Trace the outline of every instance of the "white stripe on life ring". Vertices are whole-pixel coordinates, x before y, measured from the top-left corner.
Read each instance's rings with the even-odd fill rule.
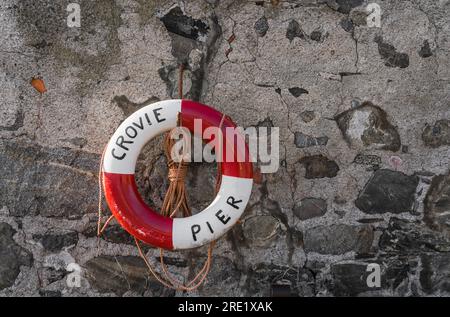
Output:
[[[173,245],[174,249],[185,249],[199,247],[210,241],[218,239],[234,225],[243,213],[251,194],[253,179],[249,178],[242,178],[223,175],[219,192],[213,202],[205,209],[202,212],[186,218],[175,218],[173,221]]]
[[[103,167],[105,172],[109,173],[124,174],[134,174],[137,160],[143,146],[150,140],[160,134],[177,126],[177,119],[178,115],[181,111],[181,100],[166,100],[151,104],[140,109],[128,117],[118,128],[108,143],[105,154]],[[116,143],[123,144],[121,146]]]

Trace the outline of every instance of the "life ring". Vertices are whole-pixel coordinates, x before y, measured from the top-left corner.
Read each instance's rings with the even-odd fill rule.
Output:
[[[222,176],[220,188],[216,197],[206,209],[194,215],[183,218],[172,218],[163,216],[147,206],[138,192],[135,180],[135,168],[138,156],[143,146],[150,140],[160,134],[176,127],[179,119],[181,125],[194,133],[194,119],[202,119],[202,136],[204,130],[209,127],[221,127],[222,131],[229,127],[235,127],[234,123],[218,111],[208,106],[196,102],[185,100],[167,100],[150,104],[140,109],[127,118],[117,129],[108,143],[105,151],[102,171],[104,192],[107,203],[114,216],[123,228],[139,240],[154,246],[170,250],[195,248],[218,239],[235,224],[245,209],[251,193],[253,180],[253,172],[247,145],[238,147],[239,142],[234,142],[232,147],[225,145],[232,141],[223,132],[221,172]],[[245,158],[243,162],[237,159],[238,154]],[[226,151],[233,150],[232,156],[227,155]],[[225,159],[233,157],[231,161]],[[244,137],[238,134],[237,138]]]

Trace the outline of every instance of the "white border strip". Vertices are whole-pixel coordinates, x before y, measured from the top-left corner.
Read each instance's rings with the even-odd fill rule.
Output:
[[[135,112],[122,122],[111,138],[107,146],[104,159],[103,172],[122,174],[134,174],[137,159],[144,145],[150,140],[160,134],[177,126],[177,119],[178,115],[181,111],[181,100],[165,100],[148,105]]]
[[[227,232],[238,220],[244,211],[249,199],[252,189],[253,179],[247,178],[241,178],[223,175],[219,192],[212,203],[205,209],[201,212],[192,216],[184,218],[175,218],[173,221],[173,245],[174,249],[186,249],[198,247],[219,238]]]

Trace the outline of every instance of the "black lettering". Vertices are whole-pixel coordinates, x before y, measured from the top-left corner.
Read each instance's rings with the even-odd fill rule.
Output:
[[[215,233],[214,232],[209,222],[207,221],[206,223],[211,233]]]
[[[126,135],[131,138],[134,139],[137,135],[137,130],[133,127],[132,126],[128,126],[125,130]],[[133,131],[134,135],[130,135],[129,131],[131,131],[129,130]]]
[[[138,124],[134,122],[132,124],[137,127],[141,129],[142,131],[144,128],[142,117],[139,117],[139,123],[141,124]]]
[[[220,210],[215,214],[216,216],[223,224],[227,224],[231,218],[229,217],[224,216],[226,215],[220,215],[222,214],[222,210]]]
[[[196,224],[191,226],[191,230],[193,237],[194,241],[197,241],[196,234],[198,234],[199,233],[201,229],[200,225],[199,225]]]
[[[129,150],[128,148],[123,145],[123,143],[133,144],[132,143],[134,142],[132,141],[126,141],[123,136],[119,136],[116,141],[116,145],[117,145],[123,149],[127,151]]]
[[[233,196],[229,196],[227,199],[227,203],[231,206],[236,209],[240,209],[238,208],[240,207],[235,204],[240,203],[243,201],[241,200],[236,200]]]
[[[124,157],[125,159],[126,153],[122,153],[124,154],[121,156],[116,156],[114,151],[115,151],[114,147],[111,152],[113,157],[119,160],[122,160]]]
[[[151,120],[150,122],[150,118],[149,118],[147,113],[144,114],[144,115],[148,124],[148,125],[152,125]]]
[[[161,108],[157,108],[153,110],[154,115],[158,123],[162,122],[166,120],[165,118],[160,119],[160,115],[161,115],[159,112],[159,110],[163,109]]]

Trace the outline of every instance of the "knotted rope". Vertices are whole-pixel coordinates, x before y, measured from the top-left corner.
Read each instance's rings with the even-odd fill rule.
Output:
[[[181,159],[180,162],[175,162],[171,156],[171,151],[175,141],[170,136],[170,132],[165,135],[164,150],[167,159],[169,186],[164,198],[161,214],[172,218],[181,211],[182,216],[186,217],[191,216],[191,211],[187,202],[187,194],[185,186],[185,180],[187,173],[188,163]],[[164,261],[164,250],[160,247],[160,262],[163,274],[158,273],[147,258],[142,249],[139,240],[134,238],[139,254],[144,261],[149,271],[160,283],[169,288],[184,291],[192,291],[199,287],[205,280],[210,269],[212,260],[212,252],[216,241],[210,243],[207,254],[207,258],[203,266],[193,279],[189,282],[185,284],[174,277],[169,271]],[[108,218],[103,226],[101,225],[102,211],[102,185],[103,179],[102,168],[106,146],[101,157],[98,179],[99,185],[98,214],[97,234],[100,236],[114,217],[113,215]],[[178,91],[180,100],[183,98],[183,78],[184,66],[182,63],[179,70]],[[216,180],[215,193],[217,194],[221,181],[221,166],[218,162],[218,175]],[[223,114],[218,129],[222,128],[225,117]],[[186,142],[183,147],[183,158],[186,153]],[[177,126],[181,125],[180,119]]]

